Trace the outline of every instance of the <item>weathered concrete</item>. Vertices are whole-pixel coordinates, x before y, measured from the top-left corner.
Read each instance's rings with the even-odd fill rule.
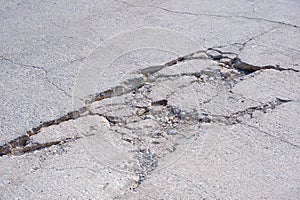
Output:
[[[300,136],[299,122],[300,82],[299,52],[300,22],[298,16],[300,5],[298,1],[214,1],[116,1],[32,2],[7,1],[0,4],[1,33],[0,54],[1,100],[0,131],[0,192],[3,199],[171,199],[297,199],[300,194],[299,158]]]

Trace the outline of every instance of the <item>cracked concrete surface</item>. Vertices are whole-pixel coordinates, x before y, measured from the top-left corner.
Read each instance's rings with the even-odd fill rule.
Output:
[[[300,23],[298,17],[300,6],[298,1],[233,1],[229,2],[213,1],[146,1],[134,0],[126,1],[116,0],[100,2],[92,1],[39,2],[5,1],[0,6],[1,39],[0,48],[1,105],[0,182],[1,199],[298,199],[300,195],[299,157],[300,139],[299,119],[300,86],[299,50]],[[198,49],[177,56],[178,48],[169,53],[165,49],[137,48],[118,57],[108,66],[101,66],[97,49],[108,44],[110,37],[128,31],[149,27],[169,29],[190,38],[198,44]],[[83,105],[73,105],[76,85],[85,65],[96,64],[101,71],[92,71],[99,79],[93,93],[81,98]],[[88,82],[95,77],[84,77]],[[172,36],[164,35],[172,41]]]

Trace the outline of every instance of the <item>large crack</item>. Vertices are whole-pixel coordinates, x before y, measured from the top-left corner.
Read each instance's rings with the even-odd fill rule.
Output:
[[[220,50],[213,48],[209,48],[206,50],[200,50],[178,58],[164,64],[165,65],[154,66],[148,67],[138,71],[138,73],[142,74],[144,77],[135,78],[124,81],[122,85],[117,86],[105,91],[99,93],[90,97],[86,101],[86,106],[83,107],[75,111],[70,112],[56,119],[44,122],[28,131],[25,135],[19,137],[1,146],[0,147],[0,156],[6,155],[12,153],[14,149],[24,145],[28,141],[32,135],[38,134],[41,129],[60,124],[60,123],[71,120],[75,120],[79,117],[85,116],[89,114],[90,105],[94,102],[100,101],[104,99],[125,95],[142,87],[148,82],[155,82],[158,78],[165,77],[162,75],[157,75],[153,77],[150,76],[166,68],[177,64],[183,62],[185,62],[196,59],[207,59],[216,61],[222,66],[226,68],[235,69],[239,71],[241,75],[245,75],[261,70],[273,69],[278,71],[289,70],[296,72],[300,72],[298,70],[291,68],[283,68],[279,66],[274,66],[270,65],[264,66],[257,66],[253,65],[243,62],[239,59],[237,54],[232,52],[224,52]],[[211,75],[211,73],[204,70],[198,72],[192,73],[184,73],[177,75],[170,75],[173,76],[194,76],[198,78],[204,74]]]
[[[157,101],[153,101],[147,106],[134,106],[138,110],[134,113],[140,113],[140,119],[136,119],[133,113],[124,117],[121,122],[119,118],[111,117],[112,127],[117,127],[118,133],[122,135],[122,139],[132,145],[137,146],[141,145],[136,152],[136,159],[139,167],[134,168],[134,172],[138,175],[139,179],[137,186],[142,183],[151,172],[157,167],[159,159],[169,153],[175,151],[178,143],[170,141],[174,138],[178,137],[178,138],[182,137],[186,139],[189,139],[195,136],[194,134],[189,135],[187,131],[183,135],[176,131],[181,129],[184,130],[187,126],[192,125],[211,124],[215,123],[223,125],[230,125],[242,123],[244,122],[240,118],[247,116],[253,117],[252,116],[254,112],[259,112],[266,113],[285,103],[291,102],[291,100],[280,99],[278,98],[274,100],[257,106],[248,107],[244,110],[232,113],[228,115],[201,114],[196,111],[190,110],[184,110],[176,106],[170,105],[167,99],[162,99]],[[155,122],[160,123],[159,128],[153,126],[150,131],[144,130],[144,134],[150,135],[146,137],[136,134],[137,128],[131,128],[133,124],[140,123],[150,118],[146,116],[152,116]],[[122,133],[122,130],[130,131],[135,136],[126,136],[126,133]],[[151,145],[161,149],[153,154]],[[135,92],[135,94],[139,93],[143,93],[145,88],[142,87]],[[161,144],[168,144],[168,149]],[[119,105],[112,103],[113,107]],[[128,109],[132,110],[129,104]],[[155,107],[159,107],[158,111]]]
[[[230,86],[235,83],[235,79],[239,78],[258,71],[270,69],[280,71],[288,70],[295,72],[300,72],[296,69],[270,65],[264,66],[257,66],[246,63],[241,60],[236,53],[222,51],[216,48],[210,48],[194,52],[184,56],[179,57],[162,65],[147,67],[136,72],[140,77],[129,79],[119,85],[107,90],[94,95],[89,96],[85,102],[87,104],[79,109],[68,113],[56,119],[44,122],[28,131],[23,135],[0,146],[0,156],[9,155],[18,155],[31,152],[74,141],[81,138],[78,136],[70,137],[43,143],[32,142],[32,136],[39,134],[43,129],[69,121],[88,116],[95,115],[103,117],[110,123],[112,129],[117,133],[122,135],[121,139],[131,145],[137,146],[135,153],[135,164],[132,170],[137,174],[139,178],[136,185],[133,189],[139,186],[152,171],[157,167],[159,158],[163,157],[167,154],[176,150],[178,143],[175,141],[180,138],[188,139],[195,135],[180,134],[178,130],[182,130],[191,125],[197,127],[204,123],[208,124],[217,123],[225,125],[230,125],[244,122],[240,119],[246,115],[252,117],[254,112],[260,112],[264,113],[274,109],[284,103],[292,101],[278,98],[272,101],[263,103],[257,106],[252,106],[240,111],[232,113],[228,115],[217,115],[213,113],[200,113],[195,110],[186,110],[171,104],[168,99],[176,91],[172,91],[167,97],[156,100],[151,99],[149,95],[151,92],[151,85],[156,84],[164,84],[164,80],[178,80],[183,77],[191,77],[191,82],[185,85],[178,86],[179,90],[189,86],[194,83],[208,83],[211,78],[217,78],[225,84]],[[195,72],[174,74],[160,74],[159,72],[169,67],[182,63],[197,59],[206,60],[213,60],[219,64],[219,69],[206,69]],[[100,111],[93,107],[94,104],[104,102],[105,99],[110,99],[128,96],[132,99],[132,102],[118,103],[111,103],[108,105],[101,105],[107,110],[104,112]],[[145,135],[140,135],[138,130],[135,125],[148,120],[152,124],[158,123],[160,126],[150,128]],[[117,116],[114,112],[121,106],[125,106],[127,110],[133,111],[125,116]],[[223,68],[232,70],[229,75],[221,71]],[[135,104],[133,102],[145,101],[149,103]],[[210,102],[213,99],[208,99],[203,102],[203,104]],[[129,131],[132,134],[128,135],[123,130]],[[153,149],[156,149],[156,153],[153,153]]]

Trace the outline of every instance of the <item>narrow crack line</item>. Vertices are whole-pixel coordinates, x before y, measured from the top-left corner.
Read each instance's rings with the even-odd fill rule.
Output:
[[[60,87],[55,83],[50,80],[49,79],[47,75],[46,76],[47,82],[54,86],[54,87],[63,93],[64,95],[68,97],[73,97],[65,91],[65,90]]]
[[[247,44],[253,40],[258,38],[269,33],[278,28],[278,26],[276,26],[268,30],[262,32],[258,34],[251,37],[243,42],[239,42],[231,43],[224,45],[220,45],[212,47],[214,49],[222,48],[230,46],[240,46],[238,55],[239,54],[243,51]]]
[[[10,59],[0,55],[0,59],[8,62],[12,64],[20,66],[29,68],[33,69],[37,69],[41,70],[46,73],[47,73],[47,70],[45,68],[33,65],[24,64],[16,62]]]
[[[19,63],[12,60],[3,56],[0,56],[0,59],[3,60],[4,60],[12,64],[19,66],[28,68],[33,69],[41,70],[44,74],[45,78],[45,80],[57,89],[63,93],[64,93],[65,96],[72,97],[71,95],[70,95],[63,89],[52,81],[50,79],[48,76],[49,71],[43,67],[38,66],[34,65],[31,65]],[[78,60],[73,60],[73,62],[75,62]]]
[[[193,16],[206,16],[220,18],[237,18],[250,20],[254,20],[266,22],[277,24],[285,26],[287,26],[295,28],[300,28],[300,26],[293,24],[288,23],[280,21],[271,20],[263,18],[254,17],[250,17],[238,15],[223,15],[207,13],[198,13],[183,11],[177,11],[169,9],[159,6],[148,6],[151,7],[156,8],[168,12],[176,14],[188,15]]]
[[[273,101],[267,102],[257,106],[249,107],[244,110],[233,113],[232,113],[229,115],[217,115],[209,114],[206,116],[201,117],[199,118],[199,122],[205,122],[212,123],[210,122],[216,123],[220,123],[232,125],[233,124],[241,123],[243,122],[237,118],[242,117],[248,114],[252,119],[254,112],[259,111],[265,113],[269,110],[273,110],[278,106],[283,105],[281,104],[292,102],[292,100],[289,100],[277,98]]]
[[[240,52],[245,48],[247,44],[253,40],[258,38],[269,33],[278,28],[278,26],[274,27],[270,29],[260,33],[261,34],[258,34],[252,37],[245,41],[246,42],[241,43],[242,46],[239,50]]]
[[[211,14],[197,13],[190,12],[184,11],[177,11],[165,8],[166,7],[156,6],[152,6],[152,7],[168,12],[176,14],[186,15],[195,16],[207,16],[214,17],[218,17],[218,15]]]
[[[52,167],[46,168],[42,167],[40,168],[44,170],[48,170],[63,171],[67,171],[80,169],[87,170],[93,173],[97,173],[97,171],[92,169],[93,168],[91,168],[87,166],[73,166],[75,167],[61,168]]]
[[[300,28],[300,26],[298,25],[293,24],[285,22],[272,20],[267,19],[263,18],[252,17],[242,16],[232,16],[234,17],[247,19],[254,20],[264,21],[266,22],[275,23],[280,25],[289,26],[295,28]]]
[[[250,107],[245,110],[234,113],[233,113],[229,116],[232,117],[238,118],[236,117],[242,116],[246,114],[250,115],[252,118],[253,113],[256,111],[260,111],[265,112],[269,109],[273,110],[274,109],[278,106],[282,104],[292,102],[292,100],[286,99],[288,100],[284,99],[276,98],[276,100],[262,104],[262,105]]]
[[[142,7],[140,8],[146,7],[150,7],[148,6],[140,6],[128,3],[128,2],[121,0],[113,0],[114,2],[121,3],[129,7],[138,7],[136,8]]]
[[[184,11],[179,11],[173,10],[160,6],[154,5],[150,5],[142,6],[131,4],[125,1],[121,0],[115,0],[113,1],[118,2],[130,7],[143,8],[154,8],[158,9],[171,13],[184,15],[197,16],[204,16],[220,18],[237,18],[250,20],[254,20],[272,23],[280,25],[287,26],[295,28],[300,28],[300,26],[298,25],[285,22],[272,20],[263,18],[255,17],[251,17],[240,15],[224,15],[208,13],[199,13]]]
[[[261,129],[260,128],[253,125],[248,124],[244,122],[241,122],[241,124],[245,125],[253,129],[257,130],[262,133],[275,139],[287,144],[297,148],[299,149],[300,147],[299,145],[293,143],[283,139],[283,138],[278,137],[269,133],[268,132]]]

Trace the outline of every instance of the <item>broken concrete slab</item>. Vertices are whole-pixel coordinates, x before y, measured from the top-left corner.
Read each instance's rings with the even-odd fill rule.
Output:
[[[287,103],[293,102],[293,100],[279,98],[274,95],[260,101],[254,98],[256,94],[251,93],[249,98],[244,94],[234,94],[232,84],[237,86],[244,81],[252,80],[261,74],[246,73],[232,65],[232,76],[226,76],[218,70],[203,70],[189,75],[184,73],[162,77],[159,71],[168,67],[168,63],[172,66],[186,60],[179,58],[172,62],[168,62],[164,67],[155,69],[150,76],[145,74],[140,78],[125,80],[121,85],[98,94],[87,102],[87,106],[54,120],[46,122],[30,131],[25,135],[1,147],[2,156],[8,156],[31,152],[38,150],[42,153],[53,147],[74,141],[81,141],[86,152],[95,160],[99,161],[101,165],[111,169],[129,174],[134,177],[126,182],[127,188],[123,187],[121,195],[135,195],[135,193],[127,193],[136,188],[143,182],[147,182],[160,164],[159,160],[168,160],[169,164],[176,165],[176,160],[167,158],[169,154],[176,152],[178,157],[182,147],[190,149],[206,124],[218,125],[227,128],[236,124],[247,125],[249,130],[256,130],[254,126],[248,125],[245,121],[257,120],[257,113],[267,113]],[[202,150],[207,151],[214,147],[220,136],[212,134],[210,139],[199,139],[205,144]],[[239,105],[244,102],[235,101],[241,97],[246,103],[238,111],[235,106],[222,109],[229,102]],[[189,97],[189,90],[205,99],[201,102],[198,97],[194,103]],[[254,70],[264,72],[275,69],[262,68]],[[272,138],[283,142],[285,141],[275,136]],[[209,107],[202,104],[213,102]],[[215,59],[214,55],[206,59],[208,60]],[[216,108],[223,111],[223,113],[216,112]],[[133,185],[128,186],[128,181],[132,183],[133,178]],[[296,90],[289,90],[293,95]],[[225,98],[214,98],[221,95]],[[293,145],[297,150],[299,146]],[[217,61],[221,63],[219,56]],[[247,107],[247,103],[252,105]],[[194,141],[189,143],[189,139]],[[222,87],[215,84],[219,83]],[[279,70],[280,73],[285,73]]]
[[[103,199],[166,198],[283,198],[296,199],[299,192],[299,178],[296,174],[299,160],[299,132],[297,126],[299,94],[298,90],[299,72],[297,52],[299,27],[295,12],[300,5],[293,1],[284,4],[280,2],[198,2],[118,1],[92,2],[43,2],[37,3],[5,2],[2,6],[3,18],[1,52],[2,103],[0,157],[0,189],[4,199],[53,198],[99,198]]]

